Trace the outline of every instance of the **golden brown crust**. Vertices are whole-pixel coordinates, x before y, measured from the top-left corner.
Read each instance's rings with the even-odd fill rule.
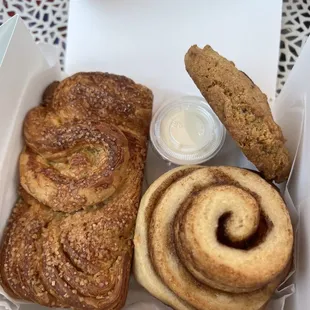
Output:
[[[278,192],[269,184],[256,174],[243,169],[231,167],[196,167],[180,167],[169,172],[153,183],[142,199],[138,214],[134,241],[135,245],[134,270],[136,277],[141,284],[158,298],[176,309],[231,310],[259,310],[267,303],[276,288],[286,276],[291,261],[293,244],[293,231],[289,216],[284,203]]]
[[[281,182],[288,178],[291,166],[291,163],[288,152],[284,144],[285,142],[280,127],[274,122],[266,96],[252,81],[247,75],[237,69],[234,64],[218,54],[209,46],[205,46],[202,50],[195,45],[190,48],[185,57],[185,61],[186,69],[198,88],[231,134],[249,160],[253,162],[256,166],[263,174],[266,179]]]
[[[143,165],[143,158],[145,158],[145,149],[137,144],[134,137],[127,137],[132,149],[131,156],[132,160],[126,172],[127,178],[117,194],[112,196],[103,206],[87,211],[79,212],[58,222],[51,223],[43,236],[43,249],[42,278],[45,285],[56,298],[78,309],[120,309],[125,302],[130,270],[132,250],[131,238],[138,206]]]
[[[1,243],[1,250],[0,261],[1,261],[0,268],[1,266],[0,272],[1,276],[0,277],[0,281],[1,285],[5,290],[8,294],[14,298],[18,299],[20,298],[20,294],[19,293],[17,288],[17,290],[13,288],[14,284],[10,285],[9,274],[7,276],[4,271],[8,266],[5,266],[4,262],[5,262],[7,256],[10,255],[6,250],[8,246],[10,241],[10,237],[15,225],[16,220],[27,210],[27,204],[23,203],[21,202],[23,201],[18,201],[13,209],[12,213],[9,219],[5,230],[3,236]]]
[[[44,92],[42,105],[30,111],[25,120],[24,131],[27,144],[20,157],[21,187],[20,192],[21,199],[13,210],[3,241],[0,253],[1,262],[0,271],[0,279],[5,290],[13,297],[35,302],[50,307],[68,307],[76,309],[121,309],[126,300],[133,247],[132,240],[135,221],[138,208],[147,146],[147,133],[150,119],[153,96],[149,90],[124,77],[99,73],[80,73],[59,83],[55,82]],[[112,110],[107,106],[103,107],[109,115],[101,119],[92,108],[93,114],[84,113],[83,109],[96,102],[105,102],[107,97],[110,102],[114,96],[115,100]],[[61,98],[68,98],[67,102],[55,101]],[[52,207],[43,206],[37,199]],[[128,111],[123,109],[127,103]]]
[[[72,114],[77,119],[88,117],[95,119],[99,119],[118,126],[123,130],[131,130],[140,135],[144,136],[148,134],[148,128],[151,117],[152,104],[153,98],[152,92],[147,88],[141,85],[135,83],[127,77],[113,74],[96,72],[82,72],[74,75],[61,82],[54,92],[53,108],[65,119],[72,119]]]
[[[68,305],[77,309],[121,309],[126,299],[130,270],[133,244],[131,239],[138,207],[146,149],[134,135],[127,133],[130,149],[131,160],[125,172],[126,180],[115,195],[101,205],[86,211],[81,211],[70,215],[60,212],[55,212],[39,203],[35,199],[22,189],[20,194],[23,198],[22,204],[18,203],[12,214],[11,221],[14,225],[8,227],[1,253],[2,257],[1,274],[2,282],[8,284],[3,286],[12,297],[36,302],[46,306],[55,306],[62,307]],[[27,283],[27,278],[32,280]],[[16,257],[18,247],[18,258]]]
[[[124,134],[115,127],[102,123],[88,121],[87,123],[67,124],[57,128],[53,128],[48,132],[42,131],[39,135],[43,137],[28,143],[28,147],[25,148],[20,157],[20,166],[21,184],[28,192],[44,204],[49,206],[56,211],[72,212],[100,202],[112,195],[124,179],[124,172],[128,163],[129,156],[128,143]]]
[[[20,156],[20,165],[21,183],[25,190],[41,202],[57,211],[72,212],[100,202],[111,196],[124,180],[124,172],[128,163],[129,155],[128,142],[125,133],[134,134],[141,144],[145,143],[149,126],[153,96],[147,88],[134,82],[126,77],[105,73],[79,73],[59,83],[54,82],[48,87],[43,96],[43,105],[33,109],[27,114],[24,124],[24,134],[27,146]]]
[[[42,105],[44,106],[48,106],[52,104],[54,96],[55,91],[58,86],[60,82],[59,81],[55,81],[48,85],[44,92],[42,96]]]
[[[45,288],[39,276],[40,252],[38,249],[38,244],[40,241],[42,231],[49,222],[58,215],[48,208],[31,198],[29,205],[22,197],[17,203],[13,210],[10,220],[11,222],[5,235],[1,249],[1,275],[2,283],[7,292],[13,297],[39,303],[46,306],[64,307],[64,304],[57,301]]]

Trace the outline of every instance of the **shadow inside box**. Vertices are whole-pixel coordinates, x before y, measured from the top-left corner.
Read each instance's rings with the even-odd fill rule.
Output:
[[[233,166],[240,167],[253,170],[257,170],[255,166],[250,162],[249,162],[236,143],[232,138],[228,132],[226,135],[225,142],[221,150],[211,159],[200,165],[207,166]],[[168,171],[180,166],[168,161],[161,157],[154,147],[150,141],[149,143],[147,157],[147,161],[145,167],[143,187],[143,194],[151,184],[162,175]]]
[[[228,166],[233,166],[240,167],[253,170],[257,170],[253,164],[248,160],[239,147],[228,132],[227,131],[224,144],[221,150],[211,159],[203,164],[203,165],[208,166],[221,166],[219,165]]]

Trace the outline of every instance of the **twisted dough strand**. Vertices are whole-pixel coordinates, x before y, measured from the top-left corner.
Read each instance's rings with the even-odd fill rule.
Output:
[[[24,124],[24,134],[27,147],[23,151],[20,157],[20,165],[21,183],[25,190],[41,202],[56,211],[73,212],[101,202],[110,197],[124,181],[129,158],[129,148],[127,136],[134,136],[139,145],[145,145],[151,114],[151,109],[153,97],[149,89],[125,77],[106,73],[92,72],[90,73],[79,73],[72,76],[59,83],[52,84],[45,92],[42,105],[33,109],[27,114]]]
[[[28,114],[28,122],[25,122],[27,146],[20,156],[20,171],[22,184],[25,189],[43,203],[58,211],[72,212],[100,202],[112,195],[124,179],[124,174],[129,157],[128,143],[124,134],[114,126],[103,123],[95,123],[91,121],[84,123],[68,123],[57,128],[44,126],[40,134],[40,138],[36,140],[27,138],[27,125],[32,117]]]
[[[13,213],[10,219],[10,224],[7,228],[7,232],[1,246],[1,263],[2,261],[1,275],[2,285],[13,297],[39,303],[46,306],[64,307],[66,304],[60,302],[52,295],[47,291],[42,282],[39,275],[39,269],[41,252],[37,246],[45,226],[56,217],[60,216],[50,209],[42,205],[22,190],[21,191],[21,197],[14,208]]]
[[[151,114],[153,96],[149,90],[125,77],[102,73],[79,73],[59,83],[57,82],[49,86],[43,96],[42,105],[30,111],[25,119],[24,128],[25,139],[27,144],[20,157],[22,197],[13,210],[2,244],[0,254],[1,261],[6,263],[0,265],[0,281],[6,292],[13,297],[38,303],[50,307],[71,307],[75,309],[122,309],[126,299],[133,247],[132,238],[139,202],[147,144],[147,135]],[[38,200],[47,204],[50,208],[41,204]]]

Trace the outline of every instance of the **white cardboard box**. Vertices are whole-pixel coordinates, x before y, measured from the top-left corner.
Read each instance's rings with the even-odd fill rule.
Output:
[[[47,46],[39,46],[34,43],[26,28],[18,17],[14,17],[0,28],[0,62],[1,123],[0,184],[0,236],[16,199],[17,175],[17,161],[22,145],[22,123],[26,112],[32,107],[38,104],[44,88],[55,79],[61,79],[62,75],[55,61],[55,51]],[[303,106],[310,92],[310,64],[307,60],[310,56],[310,40],[293,71],[281,95],[272,105],[275,116],[288,139],[288,145],[292,155],[298,150],[294,170],[285,195],[289,205],[291,197],[296,207],[301,208],[301,223],[298,241],[300,242],[297,274],[296,272],[297,293],[290,298],[290,305],[285,309],[294,310],[304,310],[310,308],[310,298],[308,292],[310,286],[309,253],[309,238],[310,226],[306,225],[310,218],[310,201],[308,192],[310,187],[309,176],[310,167],[308,162],[310,147],[310,111]],[[141,54],[135,52],[134,43],[138,38],[129,29],[126,38],[133,44],[131,48],[121,49],[124,53],[129,51],[131,58],[126,60],[131,62],[122,68],[117,61],[113,61],[113,53],[108,51],[110,47],[115,51],[122,46],[117,45],[117,40],[113,39],[113,33],[111,29],[105,38],[107,44],[91,49],[87,46],[74,56],[73,46],[70,42],[70,34],[74,35],[72,20],[75,6],[85,11],[85,17],[97,19],[97,26],[102,24],[101,16],[89,14],[94,10],[106,5],[95,1],[84,1],[72,0],[71,7],[67,67],[70,73],[79,70],[100,70],[126,74],[149,86],[155,91],[156,99],[155,106],[163,96],[169,96],[171,90],[180,90],[184,93],[198,93],[184,71],[183,56],[189,45],[200,42],[191,42],[185,46],[175,44],[161,45],[161,53],[157,49],[153,55],[147,54],[153,60],[160,59],[157,64],[149,61],[141,62]],[[219,38],[214,44],[229,58],[237,57],[236,63],[259,84],[265,84],[262,87],[269,96],[273,98],[275,88],[277,51],[269,46],[270,57],[262,50],[253,54],[240,48],[235,48],[232,41]],[[163,305],[133,283],[127,301],[128,309],[140,310],[145,309],[166,309]],[[278,31],[280,26],[273,23],[272,14],[279,13],[279,4],[274,4],[272,12],[264,11],[267,24],[274,27],[267,33],[268,41],[271,45],[279,41],[275,27]],[[254,9],[244,1],[239,0],[235,2],[237,9],[246,8],[250,14],[260,8],[257,0]],[[17,306],[0,298],[0,309],[17,309]],[[121,5],[120,10],[113,6],[116,2],[109,2],[110,9],[114,9],[114,14],[124,15],[126,11]],[[146,8],[148,18],[152,12],[161,16],[165,13],[146,3],[151,6]],[[282,300],[273,300],[270,310],[282,310]],[[44,307],[22,304],[21,310],[38,310]],[[94,21],[94,35],[92,40],[97,40],[100,33]],[[229,1],[222,1],[219,7],[226,5],[233,12],[235,6],[229,6]],[[298,137],[301,128],[304,128],[300,146]],[[148,54],[152,51],[152,39],[147,46]],[[265,46],[264,37],[260,36],[260,46]],[[168,68],[167,56],[171,59],[173,66]],[[113,24],[113,15],[104,16]],[[134,6],[142,3],[128,1]],[[175,52],[177,56],[179,66],[173,56]],[[290,292],[290,288],[276,296]],[[268,68],[263,67],[265,59],[268,64]],[[249,29],[253,30],[255,27],[249,23]],[[160,86],[170,90],[159,90]],[[279,15],[274,16],[279,23]],[[208,43],[201,40],[200,45]],[[196,1],[203,6],[204,2]],[[2,42],[7,45],[4,49]],[[213,13],[217,11],[213,6]],[[85,41],[91,43],[90,38]],[[181,41],[183,36],[178,36]],[[110,41],[114,46],[109,46]],[[159,70],[158,64],[162,64]],[[184,11],[181,15],[186,16]],[[246,11],[243,16],[247,16]]]
[[[69,74],[82,70],[93,70],[106,71],[123,74],[152,87],[157,87],[171,89],[187,93],[200,94],[184,69],[184,56],[189,47],[194,44],[201,46],[209,44],[229,59],[233,59],[237,66],[251,77],[271,99],[275,97],[279,53],[282,4],[282,0],[218,0],[124,0],[105,1],[99,0],[71,0],[70,4],[66,59],[65,70]]]

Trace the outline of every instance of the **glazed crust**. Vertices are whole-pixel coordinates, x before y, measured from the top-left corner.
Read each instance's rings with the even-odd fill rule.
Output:
[[[77,309],[121,309],[126,301],[133,248],[132,238],[139,203],[147,145],[147,135],[151,114],[153,96],[149,90],[125,77],[95,72],[97,73],[79,73],[61,82],[52,83],[44,92],[42,105],[30,111],[26,117],[24,127],[26,145],[20,157],[20,198],[14,207],[3,238],[0,253],[0,278],[3,288],[12,297],[38,303],[50,307],[65,307]],[[100,118],[95,110],[101,107],[97,105],[90,108],[95,103],[103,103],[103,108],[108,114]],[[59,102],[60,98],[68,100]],[[88,107],[91,113],[86,113]]]
[[[44,93],[42,105],[33,109],[27,114],[24,124],[24,134],[27,147],[23,151],[20,157],[20,166],[21,184],[26,191],[42,203],[57,211],[72,212],[96,204],[110,197],[124,181],[125,172],[129,158],[129,148],[126,134],[132,134],[143,144],[146,138],[150,121],[153,96],[147,88],[123,76],[96,72],[94,73],[79,73],[60,82],[51,84]]]
[[[274,180],[279,183],[287,179],[291,167],[291,163],[288,152],[284,144],[285,140],[279,126],[274,122],[268,102],[266,97],[247,75],[237,69],[234,64],[220,55],[208,45],[201,49],[195,45],[190,48],[185,56],[185,65],[187,71],[202,94],[218,116],[246,156],[262,173],[267,180]]]
[[[45,306],[65,307],[65,304],[60,302],[46,290],[40,278],[39,273],[40,260],[41,252],[38,247],[38,243],[45,226],[55,218],[60,216],[47,207],[41,204],[34,199],[27,199],[26,194],[22,190],[20,198],[13,210],[1,247],[1,275],[2,285],[9,294],[15,298],[39,303]]]
[[[72,212],[100,202],[111,196],[124,180],[124,173],[128,164],[129,156],[128,143],[126,137],[117,127],[102,123],[89,121],[85,123],[81,121],[75,124],[69,123],[63,124],[58,128],[43,128],[47,131],[42,133],[45,139],[38,139],[42,144],[37,141],[27,140],[28,145],[20,155],[20,169],[21,183],[25,190],[44,204],[56,211]],[[30,122],[28,117],[25,127]]]

